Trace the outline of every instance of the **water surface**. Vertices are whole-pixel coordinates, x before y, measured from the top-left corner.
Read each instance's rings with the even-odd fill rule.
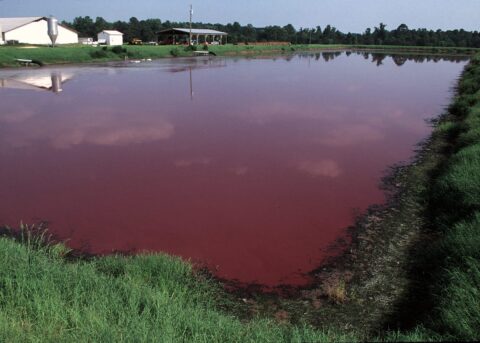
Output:
[[[450,99],[450,90],[466,62],[397,56],[337,53],[256,59],[177,59],[146,63],[48,69],[8,70],[0,71],[0,224],[47,223],[51,231],[74,247],[97,253],[117,251],[164,251],[206,264],[221,277],[273,285],[281,283],[300,284],[308,281],[302,274],[314,268],[331,253],[329,247],[345,234],[345,228],[353,223],[355,215],[385,198],[378,184],[388,165],[412,158],[414,146],[431,132],[426,120],[439,115]]]

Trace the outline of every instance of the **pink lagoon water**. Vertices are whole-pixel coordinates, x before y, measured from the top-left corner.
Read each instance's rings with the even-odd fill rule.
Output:
[[[282,284],[299,285],[309,281],[305,274],[333,253],[330,248],[336,240],[346,236],[345,229],[354,222],[356,214],[385,199],[379,183],[388,166],[411,158],[415,147],[431,130],[426,120],[438,116],[449,102],[452,88],[464,65],[464,61],[395,58],[379,55],[337,53],[254,59],[210,58],[161,60],[157,62],[110,64],[101,66],[6,70],[0,72],[0,224],[16,227],[21,223],[48,223],[49,230],[72,247],[95,253],[158,251],[174,254],[208,266],[220,277],[272,286]]]

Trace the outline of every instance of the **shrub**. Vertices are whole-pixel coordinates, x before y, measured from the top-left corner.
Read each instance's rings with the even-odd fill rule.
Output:
[[[455,116],[460,117],[461,117],[465,116],[468,111],[469,107],[467,102],[463,99],[463,98],[459,97],[449,106],[448,111]]]
[[[118,55],[121,54],[125,54],[127,53],[127,49],[122,47],[123,46],[115,46],[112,48],[112,52]]]
[[[126,56],[128,56],[128,58],[141,58],[141,56],[140,52],[136,51],[127,51]]]
[[[178,48],[176,47],[170,50],[170,52],[171,56],[176,57],[178,57],[180,53]]]
[[[193,44],[191,45],[187,45],[189,46],[185,47],[185,51],[196,51],[197,49],[197,45],[193,45]]]
[[[439,124],[436,129],[434,133],[435,134],[440,134],[444,136],[448,139],[453,139],[459,135],[459,134],[463,129],[464,125],[458,124],[460,123],[450,121],[446,121]]]
[[[91,57],[95,59],[106,58],[108,55],[107,51],[102,49],[103,50],[96,50],[92,51],[89,53]]]

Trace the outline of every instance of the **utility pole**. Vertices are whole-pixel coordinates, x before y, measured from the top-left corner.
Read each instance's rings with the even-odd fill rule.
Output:
[[[191,3],[190,5],[190,25],[189,29],[190,27],[189,40],[189,44],[191,47],[192,43],[192,21],[193,11],[193,7]]]

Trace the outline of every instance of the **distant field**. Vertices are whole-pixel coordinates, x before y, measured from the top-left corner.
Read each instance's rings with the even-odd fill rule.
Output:
[[[25,59],[36,60],[44,64],[91,63],[129,59],[176,57],[191,56],[193,52],[184,46],[133,46],[125,45],[119,49],[78,45],[53,47],[40,46],[0,46],[0,67],[14,67],[20,64],[15,59]],[[367,46],[327,45],[318,44],[306,45],[238,45],[229,44],[218,46],[210,46],[208,50],[218,55],[248,55],[278,53],[291,53],[297,51],[317,51],[335,49],[364,49],[375,50],[423,53],[460,54],[471,54],[479,50],[468,48],[450,48],[391,46]],[[197,49],[202,50],[201,45]]]

